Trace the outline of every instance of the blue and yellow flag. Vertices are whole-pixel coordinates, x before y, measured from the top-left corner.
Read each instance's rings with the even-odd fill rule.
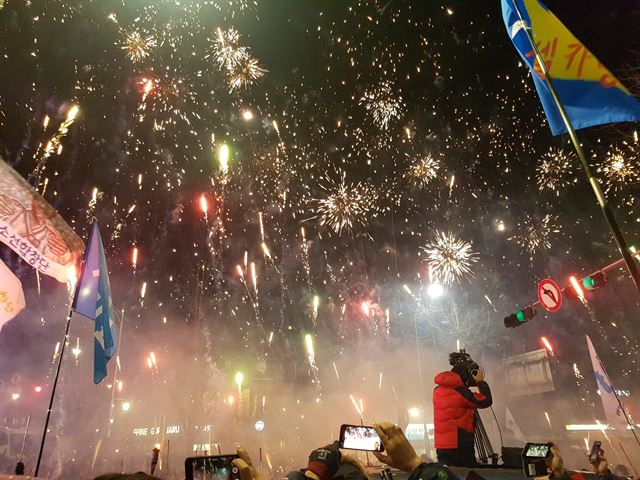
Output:
[[[85,253],[82,272],[77,288],[72,310],[94,321],[94,383],[98,384],[107,376],[107,363],[116,351],[116,337],[115,326],[112,315],[112,304],[111,293],[105,254],[97,223],[94,219],[89,238],[87,249]]]
[[[559,111],[544,80],[540,66],[535,57],[533,49],[524,29],[529,26],[573,127],[577,129],[614,122],[640,120],[640,104],[618,80],[560,21],[540,0],[502,0],[503,17],[509,36],[523,59],[532,71],[532,75],[553,135],[558,135],[567,132]],[[514,7],[515,1],[522,15],[522,20]]]

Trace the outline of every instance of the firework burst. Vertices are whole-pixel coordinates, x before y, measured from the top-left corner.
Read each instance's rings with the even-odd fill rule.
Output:
[[[256,80],[265,74],[267,70],[260,66],[258,61],[251,53],[250,48],[240,45],[240,35],[238,31],[232,28],[223,31],[219,27],[211,41],[210,51],[206,58],[210,57],[214,59],[219,69],[225,73],[229,88],[230,93],[236,90],[250,86]]]
[[[130,60],[135,63],[139,63],[149,56],[150,52],[156,45],[156,41],[153,36],[142,35],[141,33],[135,30],[131,30],[122,32],[122,39],[120,43],[120,48],[125,51]]]
[[[577,159],[573,153],[567,154],[564,150],[557,148],[550,148],[548,152],[542,157],[536,168],[536,179],[539,191],[542,191],[546,189],[554,191],[567,187],[575,181],[574,176]]]
[[[336,234],[341,235],[343,231],[351,233],[356,225],[366,226],[369,219],[374,212],[377,195],[374,189],[359,182],[354,184],[346,181],[346,173],[342,172],[339,182],[322,187],[327,193],[327,197],[313,200],[316,213],[314,217],[318,219],[321,226],[326,226]]]
[[[640,183],[640,162],[637,156],[630,150],[627,155],[619,147],[615,146],[608,152],[606,157],[602,164],[597,168],[597,172],[604,177],[605,189],[608,194],[611,191],[617,192],[630,185]]]
[[[526,214],[518,227],[518,233],[508,239],[513,241],[529,254],[531,255],[539,251],[547,250],[551,248],[552,235],[560,233],[560,226],[556,223],[559,217],[555,215],[547,214],[541,219],[537,219]]]
[[[441,167],[441,163],[439,159],[435,158],[430,153],[421,158],[411,166],[404,176],[413,184],[419,187],[424,188],[433,180],[437,177],[438,171]]]
[[[450,232],[442,232],[436,231],[435,240],[420,248],[426,253],[426,259],[435,278],[445,284],[450,284],[468,276],[473,276],[472,265],[478,260],[477,253],[473,251],[470,243],[460,239]]]
[[[366,91],[360,101],[360,102],[371,115],[375,124],[382,130],[387,130],[391,120],[400,118],[404,110],[404,105],[401,96],[394,94],[391,84],[387,81],[383,81],[377,86]]]
[[[224,31],[218,27],[215,35],[211,40],[210,53],[205,58],[212,57],[220,69],[230,69],[237,65],[248,53],[246,48],[239,45],[240,33],[232,27]]]
[[[230,93],[238,89],[247,87],[253,84],[253,82],[264,75],[268,71],[259,65],[257,59],[249,55],[248,55],[232,68],[228,69],[227,78]]]

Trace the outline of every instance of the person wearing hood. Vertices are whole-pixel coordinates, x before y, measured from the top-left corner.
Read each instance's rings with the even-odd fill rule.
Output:
[[[452,370],[439,373],[435,378],[436,387],[433,394],[435,434],[435,445],[439,462],[449,466],[472,467],[477,466],[474,447],[475,435],[475,410],[488,407],[492,406],[492,397],[490,387],[484,380],[485,374],[481,368],[469,370],[461,366],[454,366]],[[479,392],[473,392],[469,387],[473,385],[478,387]]]

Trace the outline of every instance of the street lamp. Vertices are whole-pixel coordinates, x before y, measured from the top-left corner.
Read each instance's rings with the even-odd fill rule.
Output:
[[[128,412],[130,409],[130,402],[127,401],[122,403],[122,411],[124,412]]]

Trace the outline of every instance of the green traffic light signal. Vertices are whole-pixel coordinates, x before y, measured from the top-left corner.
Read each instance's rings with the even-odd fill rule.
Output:
[[[585,277],[582,281],[584,287],[588,290],[594,290],[602,287],[606,284],[608,280],[604,272],[601,271],[591,275]]]
[[[532,319],[536,314],[535,310],[532,306],[528,306],[516,311],[515,313],[505,317],[504,321],[505,327],[510,328],[514,328],[523,324]]]

